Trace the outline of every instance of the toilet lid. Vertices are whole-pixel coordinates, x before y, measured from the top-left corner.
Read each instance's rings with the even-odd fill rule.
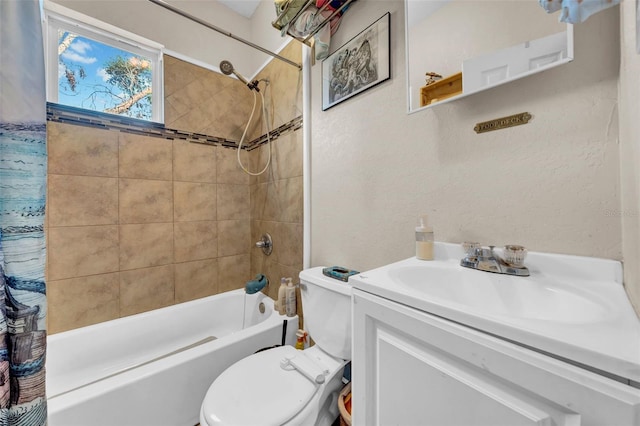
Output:
[[[295,356],[301,352],[290,346],[283,346],[257,353],[241,360],[224,371],[211,385],[203,403],[203,413],[209,425],[282,425],[293,417],[309,403],[319,387],[296,369],[283,369],[280,364],[282,359]]]

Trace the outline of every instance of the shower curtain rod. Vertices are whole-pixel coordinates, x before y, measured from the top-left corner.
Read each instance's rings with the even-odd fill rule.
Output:
[[[227,31],[213,25],[201,19],[187,13],[169,4],[162,0],[148,0],[151,2],[168,10],[184,17],[235,40],[245,44],[282,61],[296,67],[300,70],[302,69],[302,65],[292,61],[271,51],[235,35]]]

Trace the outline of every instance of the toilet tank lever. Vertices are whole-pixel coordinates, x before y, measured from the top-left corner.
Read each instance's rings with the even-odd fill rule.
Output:
[[[325,372],[321,369],[318,366],[303,355],[295,355],[297,356],[286,357],[281,360],[281,368],[287,370],[296,369],[311,381],[317,384],[323,384],[325,381]]]

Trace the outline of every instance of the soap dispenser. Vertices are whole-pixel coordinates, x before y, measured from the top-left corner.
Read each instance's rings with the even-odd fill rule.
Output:
[[[416,249],[416,258],[422,260],[434,260],[434,236],[433,229],[428,224],[428,219],[427,215],[422,215],[418,220],[418,225],[415,229]]]
[[[292,317],[296,315],[297,306],[296,301],[296,287],[293,285],[292,278],[287,278],[286,297],[285,313],[288,317]]]
[[[278,301],[277,299],[278,312],[280,315],[284,315],[286,311],[286,298],[287,282],[286,278],[282,277],[281,279],[281,283],[278,292]]]

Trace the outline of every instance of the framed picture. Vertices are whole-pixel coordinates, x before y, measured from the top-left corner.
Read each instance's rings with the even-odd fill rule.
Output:
[[[323,111],[372,87],[390,78],[390,14],[387,13],[333,53],[322,62],[322,107]]]

